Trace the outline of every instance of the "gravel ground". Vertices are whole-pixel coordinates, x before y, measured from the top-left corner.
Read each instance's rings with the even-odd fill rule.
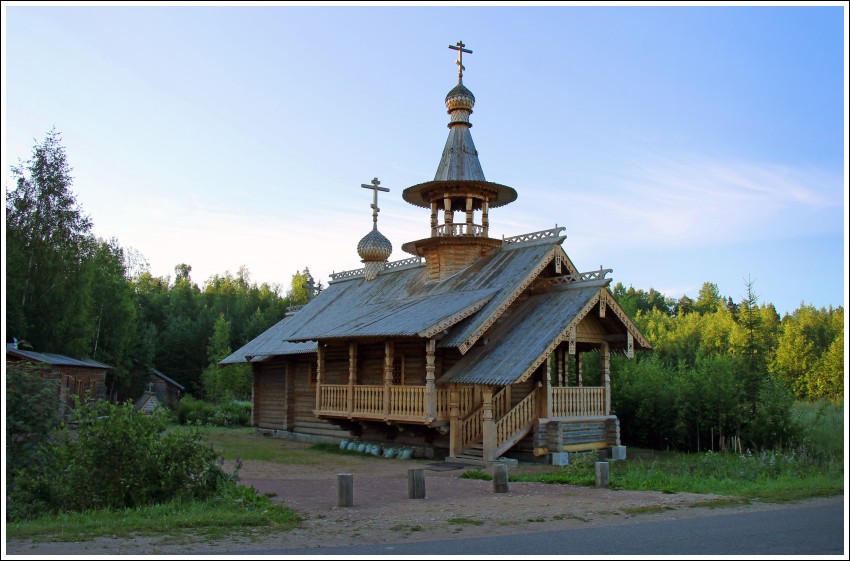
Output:
[[[240,472],[243,484],[254,486],[259,492],[276,494],[273,500],[289,506],[305,518],[300,528],[280,533],[256,532],[236,534],[221,540],[188,536],[138,537],[134,539],[103,538],[82,542],[35,542],[27,540],[6,540],[7,555],[139,555],[218,554],[249,549],[309,548],[441,539],[629,523],[646,520],[650,517],[668,519],[710,515],[730,509],[690,508],[718,497],[698,494],[624,491],[568,485],[510,482],[508,493],[494,493],[492,482],[459,478],[464,469],[437,471],[430,469],[437,461],[403,460],[340,455],[332,464],[288,465],[271,462],[245,461]],[[337,477],[338,473],[352,473],[354,483],[354,506],[337,507]],[[407,499],[408,469],[424,469],[426,498]],[[753,504],[735,510],[781,508],[781,505]],[[549,469],[544,466],[518,466],[511,473]],[[302,443],[287,443],[287,447],[307,447]]]

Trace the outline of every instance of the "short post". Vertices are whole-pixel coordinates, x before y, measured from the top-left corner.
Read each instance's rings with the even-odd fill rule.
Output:
[[[338,507],[349,507],[353,506],[353,474],[347,473],[338,474]]]
[[[609,462],[595,462],[595,486],[607,488],[609,485]]]
[[[502,463],[496,463],[493,467],[493,488],[495,493],[505,493],[509,492],[508,477],[508,470],[506,465]]]
[[[424,469],[408,469],[408,499],[425,499],[425,484]]]

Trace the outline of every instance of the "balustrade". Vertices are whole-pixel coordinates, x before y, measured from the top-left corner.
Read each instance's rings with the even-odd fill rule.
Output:
[[[432,237],[463,236],[482,237],[486,237],[486,230],[482,225],[465,223],[453,223],[449,224],[444,224],[432,228]]]
[[[425,417],[425,386],[390,386],[390,417]]]
[[[605,416],[605,387],[552,387],[549,391],[549,397],[553,417],[600,416]]]

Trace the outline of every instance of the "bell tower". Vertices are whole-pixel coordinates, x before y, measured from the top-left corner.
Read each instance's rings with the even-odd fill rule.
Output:
[[[448,92],[445,102],[450,117],[448,138],[433,181],[415,185],[404,190],[402,195],[404,200],[414,205],[430,209],[430,237],[406,243],[401,247],[404,251],[424,258],[430,280],[444,279],[467,267],[483,255],[501,246],[503,241],[489,237],[489,210],[513,202],[518,196],[513,188],[486,181],[470,131],[472,125],[469,119],[475,103],[475,98],[471,91],[463,85],[462,79],[465,68],[462,63],[463,53],[473,53],[459,40],[456,45],[449,45],[450,49],[458,51],[458,84]],[[476,223],[476,214],[481,218]]]

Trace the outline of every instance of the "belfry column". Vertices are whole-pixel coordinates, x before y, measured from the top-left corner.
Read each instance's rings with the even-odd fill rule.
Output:
[[[446,226],[447,231],[443,234],[451,237],[453,234],[453,220],[452,201],[450,197],[446,196],[444,199],[444,222]]]

